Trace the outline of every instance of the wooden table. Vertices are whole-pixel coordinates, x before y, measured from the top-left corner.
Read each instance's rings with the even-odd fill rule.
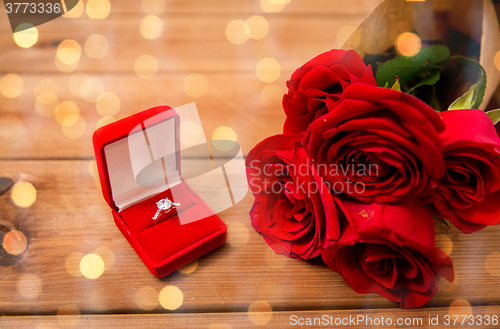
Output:
[[[104,19],[90,19],[84,14],[79,18],[60,18],[38,27],[39,37],[35,45],[24,50],[15,44],[3,8],[0,12],[0,75],[18,73],[24,84],[21,95],[11,100],[0,94],[0,119],[9,116],[12,140],[0,139],[0,176],[31,183],[36,190],[36,201],[26,209],[15,204],[10,190],[0,195],[0,238],[12,230],[21,231],[27,240],[27,248],[19,255],[9,254],[4,248],[0,252],[0,314],[0,328],[47,328],[162,327],[239,328],[259,326],[281,328],[292,326],[292,319],[322,317],[345,318],[361,316],[380,318],[403,319],[421,318],[426,327],[430,318],[440,317],[440,325],[447,314],[500,315],[500,227],[491,227],[470,236],[438,225],[437,245],[449,252],[456,268],[457,278],[453,285],[442,281],[440,290],[424,308],[405,311],[376,294],[358,295],[320,261],[303,262],[274,254],[259,234],[251,226],[248,214],[254,197],[249,194],[237,205],[221,213],[220,217],[228,224],[228,242],[184,269],[161,279],[152,276],[115,226],[95,177],[95,165],[91,136],[102,116],[96,109],[96,104],[71,93],[69,84],[76,73],[84,73],[101,81],[106,91],[116,94],[122,103],[114,118],[120,118],[157,105],[177,106],[196,101],[207,139],[220,126],[232,127],[245,155],[258,141],[281,131],[284,117],[280,104],[286,81],[294,70],[309,59],[340,44],[344,37],[337,32],[346,26],[356,27],[381,0],[292,0],[281,12],[265,13],[257,0],[167,1],[165,10],[160,16],[165,26],[160,37],[152,40],[143,37],[139,31],[144,14],[140,1],[122,0],[111,2],[111,13]],[[54,116],[44,117],[37,112],[35,88],[42,79],[50,79],[58,86],[57,101],[73,101],[80,110],[78,122],[69,133]],[[253,15],[263,16],[268,22],[270,32],[261,40],[250,39],[241,44],[230,43],[225,29],[232,20],[245,20]],[[54,64],[58,45],[65,39],[74,39],[82,48],[77,67],[72,72],[63,72]],[[96,279],[84,278],[79,268],[81,258],[90,253],[98,254],[105,263],[104,273]],[[256,74],[257,63],[264,58],[275,58],[282,68],[279,78],[271,83],[260,81]],[[109,42],[109,52],[101,59],[90,58],[85,51],[86,39],[93,34],[102,34]],[[139,78],[133,69],[136,59],[145,53],[158,59],[158,71],[149,79]],[[189,96],[184,89],[186,76],[193,73],[203,74],[208,84],[208,90],[200,97]],[[162,298],[166,286],[178,287],[183,297]],[[158,299],[182,303],[173,311],[163,308]]]

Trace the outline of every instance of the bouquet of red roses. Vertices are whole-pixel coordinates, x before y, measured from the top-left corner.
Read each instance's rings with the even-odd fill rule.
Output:
[[[447,46],[437,44],[424,47],[414,56],[400,56],[378,63],[375,70],[353,50],[332,50],[314,58],[295,71],[287,83],[288,92],[283,98],[283,108],[286,114],[283,133],[267,138],[253,148],[246,158],[248,183],[256,199],[250,213],[252,224],[276,253],[303,260],[321,256],[328,267],[340,274],[357,293],[376,293],[406,308],[419,307],[429,301],[438,289],[438,275],[453,282],[454,272],[451,259],[435,245],[435,219],[450,222],[464,233],[471,233],[500,222],[500,140],[494,127],[498,111],[486,113],[478,109],[483,100],[486,83],[486,74],[479,63],[465,57],[451,56]],[[449,92],[442,98],[438,82],[457,77],[456,71],[473,72],[475,81],[464,94],[450,102]]]

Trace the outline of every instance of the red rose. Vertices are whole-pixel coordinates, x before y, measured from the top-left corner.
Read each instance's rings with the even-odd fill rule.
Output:
[[[343,204],[347,210],[345,225],[340,238],[336,243],[326,246],[321,252],[322,258],[329,267],[343,276],[346,282],[358,293],[371,293],[375,292],[391,301],[399,303],[402,308],[420,307],[430,300],[438,289],[437,275],[444,277],[449,281],[453,281],[454,273],[451,259],[442,251],[435,247],[435,236],[433,215],[428,209],[411,203],[407,204],[365,204],[354,201],[344,201]]]
[[[449,220],[460,230],[465,233],[471,233],[482,229],[488,225],[500,224],[500,140],[489,117],[480,110],[474,109],[470,110],[459,110],[440,112],[447,128],[442,135],[445,149],[445,174],[442,184],[429,196],[424,199],[438,216]]]
[[[353,84],[346,88],[336,107],[320,119],[313,122],[306,133],[303,144],[316,168],[325,179],[333,183],[332,187],[335,192],[342,192],[356,198],[360,201],[382,203],[398,201],[408,197],[424,196],[436,188],[444,174],[443,145],[439,135],[445,128],[443,121],[437,112],[422,101],[411,95],[389,89],[361,84]]]
[[[247,177],[251,189],[255,197],[255,202],[250,214],[253,226],[265,239],[275,252],[294,258],[307,259],[318,256],[323,240],[328,235],[330,241],[338,238],[340,232],[339,225],[339,218],[334,199],[324,184],[320,176],[311,168],[309,159],[300,143],[303,135],[277,135],[266,139],[251,150],[246,159]],[[326,222],[329,223],[327,233]]]
[[[342,94],[343,89],[351,84],[358,83],[364,83],[376,86],[376,83],[371,66],[366,66],[360,56],[354,50],[344,51],[346,50],[333,49],[314,58],[309,61],[293,73],[290,80],[287,82],[288,92],[283,98],[283,107],[287,117],[284,126],[284,134],[293,134],[305,132],[310,123],[321,116],[325,115],[331,109]]]

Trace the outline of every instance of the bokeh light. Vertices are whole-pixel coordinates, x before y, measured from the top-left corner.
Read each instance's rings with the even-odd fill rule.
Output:
[[[13,37],[16,44],[20,47],[25,48],[29,48],[33,46],[37,42],[38,38],[38,30],[33,24],[29,23],[22,23],[18,25],[14,31]]]
[[[158,304],[159,300],[158,293],[153,287],[145,286],[138,289],[137,290],[135,294],[135,302],[137,306],[141,309],[146,311],[150,311],[154,309]]]
[[[35,203],[37,196],[37,192],[34,186],[29,182],[25,181],[21,181],[16,183],[13,187],[11,191],[11,198],[14,204],[19,207],[23,208],[27,208],[31,206]]]
[[[176,310],[182,305],[183,301],[183,294],[181,290],[176,286],[168,285],[161,290],[159,296],[159,301],[162,307],[168,310]]]
[[[38,276],[29,272],[28,274],[23,274],[20,278],[18,282],[17,289],[19,294],[25,299],[37,299],[40,294],[42,290],[42,283]]]
[[[55,113],[55,116],[57,120],[61,125],[67,116],[75,114],[78,115],[80,114],[80,110],[77,104],[71,101],[64,101],[57,105]]]
[[[80,271],[85,278],[92,279],[96,279],[101,276],[104,272],[105,265],[103,259],[99,255],[92,253],[86,255],[81,259],[80,264]]]
[[[453,243],[449,237],[447,235],[443,234],[437,234],[435,238],[435,242],[436,246],[437,247],[443,251],[449,256],[450,256],[453,250]]]
[[[42,94],[45,93],[50,93],[55,95],[58,96],[59,91],[59,87],[55,81],[51,79],[46,78],[41,80],[36,84],[34,92],[35,96],[38,97]]]
[[[242,44],[247,41],[251,32],[249,25],[245,21],[241,20],[232,20],[226,27],[226,38],[232,43],[238,45]]]
[[[457,299],[451,303],[449,309],[449,313],[448,313],[451,317],[454,315],[473,315],[473,310],[471,305],[467,300],[463,299]]]
[[[187,76],[184,80],[183,88],[187,95],[193,97],[200,97],[206,93],[208,88],[208,82],[204,75],[197,73],[192,73]]]
[[[110,14],[111,6],[110,2],[107,0],[88,0],[86,6],[86,12],[90,19],[104,19]]]
[[[105,116],[98,120],[98,121],[96,124],[96,130],[104,126],[114,122],[116,121],[116,118],[115,118],[111,116]]]
[[[6,115],[0,119],[0,137],[8,141],[16,139],[21,134],[23,127],[21,120],[17,116],[13,115]]]
[[[406,32],[399,35],[396,39],[395,43],[395,47],[399,54],[409,57],[416,55],[420,51],[421,47],[421,41],[419,37],[415,34],[410,32]]]
[[[227,242],[228,244],[234,247],[242,247],[248,243],[249,239],[249,229],[244,224],[240,223],[228,223],[227,226],[227,233],[228,231]]]
[[[104,85],[99,78],[88,78],[82,82],[80,89],[80,93],[83,99],[87,101],[92,103],[96,102],[99,97],[100,96],[104,93],[105,89]]]
[[[86,39],[84,47],[87,55],[91,58],[96,59],[100,59],[104,57],[108,53],[109,49],[109,42],[105,36],[98,34],[93,34]]]
[[[247,315],[249,319],[253,324],[257,325],[261,325],[261,326],[266,324],[271,320],[273,312],[272,307],[265,301],[260,300],[254,302],[249,306]]]
[[[85,81],[90,78],[87,74],[81,73],[76,73],[70,77],[68,84],[68,88],[69,88],[71,94],[76,97],[82,97],[81,91],[81,87],[84,81]]]
[[[284,90],[278,85],[271,84],[264,87],[260,94],[260,100],[264,107],[271,110],[273,109],[277,109],[281,108],[282,104],[282,99],[284,94]]]
[[[140,27],[140,32],[143,37],[147,39],[157,39],[163,32],[164,26],[163,22],[158,16],[152,15],[148,15],[141,20]]]
[[[264,58],[258,62],[256,69],[257,76],[260,80],[264,82],[271,83],[275,81],[280,77],[281,71],[281,67],[279,63],[275,59],[271,58]]]
[[[226,126],[221,126],[217,128],[216,128],[212,134],[212,140],[228,140],[236,142],[237,140],[237,135],[235,131],[231,128]]]
[[[160,15],[165,11],[166,7],[166,0],[142,0],[142,8],[143,12],[147,15]]]
[[[197,145],[199,141],[202,136],[203,132],[199,125],[196,123],[192,121],[183,121],[180,125],[180,129],[181,141],[182,147],[187,147]]]
[[[120,110],[121,105],[121,101],[119,97],[115,93],[109,92],[105,92],[97,98],[96,104],[96,108],[99,114],[103,116],[113,116],[117,114]]]
[[[0,91],[5,97],[10,98],[15,98],[21,95],[23,91],[24,85],[23,79],[18,75],[16,74],[12,74],[12,73],[4,76],[0,81]]]
[[[78,1],[78,2],[71,10],[66,12],[63,16],[65,18],[76,18],[80,17],[83,14],[84,10],[84,6],[85,8],[83,1]]]
[[[86,128],[86,123],[84,119],[80,115],[76,114],[70,114],[63,120],[62,125],[62,130],[65,136],[71,139],[77,139],[84,135]]]
[[[80,58],[81,54],[81,46],[75,40],[67,39],[60,43],[57,49],[56,58],[62,63],[68,65],[72,65],[78,62]]]
[[[248,37],[252,38],[253,39],[261,39],[265,37],[268,33],[269,28],[269,24],[267,20],[263,17],[259,15],[255,15],[250,17],[246,20],[246,24],[248,25],[249,29],[246,29],[245,30],[246,33],[249,30]]]
[[[27,239],[25,235],[21,231],[15,230],[11,230],[4,236],[2,245],[6,252],[12,255],[17,255],[15,256],[22,254],[26,250],[27,246]]]
[[[82,275],[81,271],[80,270],[80,265],[81,259],[85,256],[83,253],[79,252],[72,252],[66,259],[65,263],[65,267],[68,273],[73,276],[76,277],[81,277]]]
[[[198,260],[194,260],[194,261],[177,270],[180,273],[185,275],[193,273],[197,268],[198,266]]]
[[[490,275],[495,276],[500,276],[500,252],[493,252],[486,258],[485,265],[487,271]]]
[[[49,92],[45,92],[41,94],[36,98],[35,107],[37,113],[44,117],[49,117],[53,116],[56,112],[57,107],[59,103],[59,100],[55,94]]]
[[[156,59],[152,56],[150,55],[141,55],[141,56],[137,58],[134,64],[134,70],[138,77],[145,79],[148,79],[152,77],[157,73],[158,67],[158,63]]]
[[[280,12],[284,9],[285,3],[286,0],[260,0],[260,5],[262,9],[264,12],[273,13]]]
[[[104,269],[106,271],[110,269],[114,266],[115,262],[115,257],[116,259],[114,252],[108,247],[104,246],[100,246],[92,251],[92,253],[97,255],[101,257],[105,264]]]
[[[66,304],[68,305],[63,305],[58,308],[57,315],[57,320],[60,325],[65,328],[72,328],[77,326],[80,322],[81,318],[81,314],[79,310],[75,305],[71,304]]]
[[[499,51],[495,54],[494,59],[494,63],[496,68],[500,71],[500,51]]]

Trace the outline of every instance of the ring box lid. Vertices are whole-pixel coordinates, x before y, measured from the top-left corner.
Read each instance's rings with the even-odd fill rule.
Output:
[[[95,131],[93,137],[97,166],[103,195],[110,208],[119,211],[127,208],[180,183],[180,154],[179,115],[169,106],[159,106],[133,115],[104,126]]]

